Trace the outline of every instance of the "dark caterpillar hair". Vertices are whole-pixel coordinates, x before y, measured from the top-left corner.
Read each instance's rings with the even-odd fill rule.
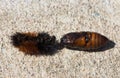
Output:
[[[20,33],[19,32],[15,33],[15,34],[11,36],[12,43],[15,47],[19,48],[19,50],[24,52],[25,54],[34,55],[52,55],[56,53],[57,51],[57,46],[58,42],[56,41],[56,37],[55,36],[51,36],[47,33],[41,32],[43,33],[37,33],[39,34],[35,33],[29,33],[31,32],[25,33]]]

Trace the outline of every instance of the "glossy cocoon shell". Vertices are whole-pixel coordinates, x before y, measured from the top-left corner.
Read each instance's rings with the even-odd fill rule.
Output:
[[[92,49],[96,49],[100,48],[106,44],[109,40],[104,36],[98,33],[92,32],[71,32],[73,33],[69,33],[65,35],[61,38],[61,43],[66,46],[68,47],[75,48],[80,48],[86,50]]]

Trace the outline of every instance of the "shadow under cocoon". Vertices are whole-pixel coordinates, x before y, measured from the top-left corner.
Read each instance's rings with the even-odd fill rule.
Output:
[[[79,48],[65,47],[68,49],[73,50],[80,51],[93,52],[101,52],[115,47],[115,42],[112,41],[110,39],[105,45],[98,49],[93,49],[95,50],[91,49],[88,50]]]

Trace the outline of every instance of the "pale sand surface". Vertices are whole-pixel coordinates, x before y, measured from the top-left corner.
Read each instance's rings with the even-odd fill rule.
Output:
[[[0,0],[0,78],[120,78],[120,0]],[[41,56],[37,57],[33,56],[25,55],[17,49],[12,46],[10,42],[11,42],[10,37],[13,33],[18,32],[41,32],[44,31],[50,33],[48,34],[54,35],[56,36],[58,40],[65,34],[69,32],[82,31],[92,31],[100,33],[108,37],[109,39],[113,40],[116,44],[114,48],[105,51],[97,52],[93,52],[91,53],[83,51],[78,51],[70,50],[65,48],[61,50],[56,54],[52,56]]]

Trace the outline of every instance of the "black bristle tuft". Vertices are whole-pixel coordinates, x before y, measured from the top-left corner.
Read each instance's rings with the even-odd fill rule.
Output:
[[[38,44],[37,45],[41,53],[42,54],[49,55],[53,55],[57,50],[58,49],[54,47],[56,47],[57,40],[56,42],[56,37],[54,36],[50,36],[49,34],[45,33],[39,33],[37,39]]]
[[[18,33],[15,33],[12,37],[11,35],[12,44],[15,46],[19,46],[23,40],[24,40],[26,36],[23,34],[16,32]]]

